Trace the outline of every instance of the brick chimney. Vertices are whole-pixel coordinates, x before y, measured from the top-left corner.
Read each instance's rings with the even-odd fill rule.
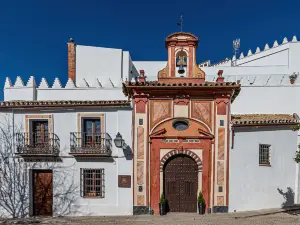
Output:
[[[71,78],[76,85],[76,45],[73,39],[71,37],[68,43],[68,78]]]
[[[223,70],[219,70],[218,73],[218,77],[216,81],[218,83],[223,83],[224,81],[224,77],[222,76],[223,72]]]

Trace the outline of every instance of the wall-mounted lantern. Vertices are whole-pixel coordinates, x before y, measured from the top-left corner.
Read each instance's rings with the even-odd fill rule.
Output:
[[[114,140],[115,146],[118,148],[122,148],[124,143],[124,139],[123,139],[121,134],[118,132],[115,139]]]

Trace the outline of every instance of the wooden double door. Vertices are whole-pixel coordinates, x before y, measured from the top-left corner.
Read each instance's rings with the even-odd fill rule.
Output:
[[[198,180],[198,166],[195,161],[195,160],[188,156],[184,155],[180,155],[170,159],[166,163],[164,170],[164,189],[165,197],[167,201],[167,211],[172,212],[197,212],[197,202]]]
[[[33,170],[33,189],[32,187],[33,193],[33,216],[52,216],[53,200],[53,178],[52,171],[48,170]]]

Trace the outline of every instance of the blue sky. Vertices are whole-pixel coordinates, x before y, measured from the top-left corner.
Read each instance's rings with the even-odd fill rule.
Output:
[[[233,0],[229,1],[221,0],[208,1],[160,0],[143,1],[131,0],[59,0],[12,0],[0,2],[0,87],[3,88],[5,77],[10,76],[14,83],[16,76],[21,76],[26,83],[30,75],[34,75],[39,83],[42,77],[46,77],[51,85],[55,77],[59,77],[64,85],[67,79],[67,41],[71,36],[77,44],[119,48],[130,51],[133,60],[166,60],[167,54],[164,47],[164,38],[169,34],[180,30],[176,25],[182,13],[184,20],[184,31],[194,33],[200,40],[197,55],[197,63],[209,59],[214,62],[232,56],[232,40],[239,37],[241,41],[241,50],[246,52],[251,48],[254,52],[257,46],[263,48],[267,41],[271,46],[276,38],[280,44],[286,35],[289,40],[296,34],[300,40],[300,15],[299,10],[300,0],[282,1],[275,0],[271,1],[257,0],[247,1]],[[0,100],[4,96],[0,94]]]

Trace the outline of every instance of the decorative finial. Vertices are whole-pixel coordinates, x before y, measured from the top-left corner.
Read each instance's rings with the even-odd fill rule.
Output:
[[[74,43],[74,42],[73,38],[69,38],[69,43]]]
[[[180,22],[176,24],[178,25],[176,26],[180,26],[181,31],[180,29],[181,33],[183,30],[183,17],[181,14],[180,18]]]

